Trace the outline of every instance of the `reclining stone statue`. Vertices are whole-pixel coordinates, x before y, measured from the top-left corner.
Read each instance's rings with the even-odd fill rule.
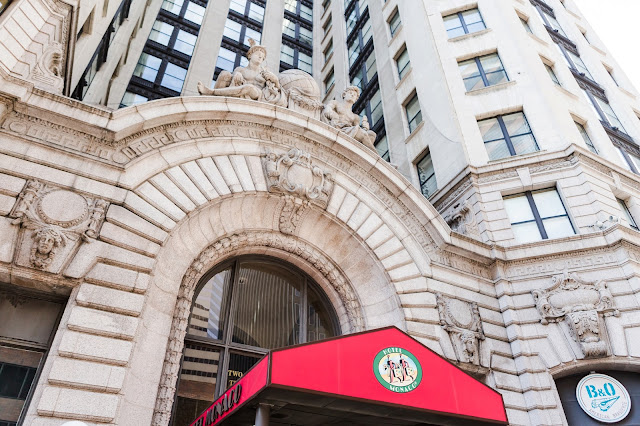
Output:
[[[267,54],[265,47],[257,44],[252,38],[249,42],[251,46],[247,53],[247,57],[250,63],[245,67],[237,67],[233,72],[233,74],[228,71],[222,71],[218,77],[213,89],[209,89],[200,82],[198,84],[198,90],[200,94],[205,95],[227,96],[268,102],[274,104],[282,106],[287,106],[287,97],[280,87],[278,76],[266,69],[263,64]]]
[[[221,71],[212,90],[199,82],[198,90],[201,95],[226,96],[265,102],[295,110],[313,118],[319,119],[352,137],[369,148],[375,151],[374,142],[376,138],[375,132],[371,131],[366,116],[362,119],[351,110],[360,95],[360,89],[354,86],[347,87],[343,92],[341,100],[333,100],[324,106],[320,100],[320,89],[312,76],[300,70],[294,69],[284,71],[277,75],[267,69],[263,64],[267,55],[266,48],[258,44],[251,38],[249,42],[251,46],[247,53],[249,64],[245,67],[237,67],[233,72]]]
[[[340,130],[375,151],[374,142],[376,138],[376,133],[370,130],[368,120],[366,116],[361,120],[360,116],[356,114],[352,111],[353,104],[356,102],[360,95],[360,89],[355,86],[349,86],[343,91],[341,100],[333,100],[324,106],[321,116],[322,121]]]

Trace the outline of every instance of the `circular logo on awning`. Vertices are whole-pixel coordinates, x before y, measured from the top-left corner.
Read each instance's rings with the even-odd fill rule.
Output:
[[[622,420],[629,414],[631,406],[631,400],[629,394],[626,389],[619,381],[609,376],[602,374],[590,374],[582,379],[578,384],[576,391],[576,397],[581,408],[591,417],[599,421],[607,423],[614,423]]]
[[[373,368],[374,374],[379,382],[386,388],[391,391],[399,393],[404,393],[409,392],[417,388],[421,381],[422,377],[422,370],[419,362],[413,354],[405,349],[397,347],[389,347],[380,351],[374,359]]]

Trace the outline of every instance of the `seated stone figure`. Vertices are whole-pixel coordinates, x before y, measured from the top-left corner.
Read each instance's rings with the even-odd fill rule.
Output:
[[[359,115],[355,114],[352,110],[353,105],[360,96],[360,89],[354,86],[349,86],[342,92],[342,100],[333,100],[324,106],[321,116],[321,120],[340,130],[375,151],[374,142],[377,134],[369,129],[369,124],[366,116],[362,119],[362,123]]]
[[[257,44],[252,38],[249,42],[251,46],[247,53],[247,57],[250,63],[245,67],[238,67],[231,73],[227,71],[222,71],[219,76],[213,89],[208,88],[199,82],[198,87],[199,93],[203,95],[210,95],[236,97],[240,98],[263,101],[279,105],[286,106],[287,101],[286,96],[281,89],[277,76],[265,68],[263,64],[267,53],[265,47]]]

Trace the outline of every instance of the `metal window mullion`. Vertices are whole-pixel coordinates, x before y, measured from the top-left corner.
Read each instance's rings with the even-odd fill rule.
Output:
[[[479,72],[485,86],[485,87],[489,87],[489,82],[486,76],[486,74],[482,66],[482,64],[479,57],[475,57],[474,59]]]
[[[542,239],[548,239],[548,236],[536,205],[531,192],[527,191],[525,194],[532,212],[539,231],[541,235]]]
[[[553,29],[548,20],[546,14],[539,5],[537,5],[535,6],[539,13],[545,25],[550,28]]]
[[[603,121],[608,124],[610,128],[612,127],[609,121],[607,116],[602,109],[599,104],[595,99],[593,94],[588,90],[584,90],[584,91],[592,104],[600,116],[601,121]]]
[[[462,12],[458,12],[457,14],[463,29],[465,34],[469,34],[469,31],[467,26],[465,22],[463,17]]]
[[[625,149],[617,147],[622,154],[624,158],[629,166],[632,172],[636,174],[640,174],[634,163],[629,156]]]
[[[510,137],[507,130],[506,126],[503,121],[502,116],[497,116],[496,118],[501,128],[503,135],[511,156],[515,156],[516,154],[515,149],[513,145]]]

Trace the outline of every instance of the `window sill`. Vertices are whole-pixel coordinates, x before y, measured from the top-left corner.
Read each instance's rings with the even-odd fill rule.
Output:
[[[476,37],[483,35],[492,31],[492,29],[490,28],[484,28],[486,29],[480,31],[468,34],[461,35],[453,38],[448,39],[449,42],[457,42],[468,39]]]
[[[599,53],[604,56],[607,56],[607,52],[606,52],[598,47],[590,43],[589,44],[593,49]]]
[[[471,96],[481,95],[489,92],[498,91],[514,85],[516,84],[516,79],[511,81],[505,82],[490,86],[481,88],[466,92],[465,94]]]
[[[527,32],[528,35],[533,39],[539,43],[545,46],[549,46],[549,44],[547,42],[536,35],[532,33]]]
[[[408,77],[412,72],[412,68],[410,68],[406,73],[398,82],[395,87],[396,91],[397,90],[399,86],[405,82],[408,78]]]
[[[414,136],[420,132],[420,131],[424,126],[424,119],[413,131],[405,140],[405,144],[409,143],[414,137]]]
[[[621,92],[635,100],[637,99],[636,95],[631,92],[620,86],[618,86],[618,87]]]
[[[493,165],[498,164],[502,162],[505,162],[522,159],[535,156],[547,152],[547,150],[539,150],[534,152],[523,154],[519,154],[512,156],[507,157],[493,160],[489,160],[486,165]]]

